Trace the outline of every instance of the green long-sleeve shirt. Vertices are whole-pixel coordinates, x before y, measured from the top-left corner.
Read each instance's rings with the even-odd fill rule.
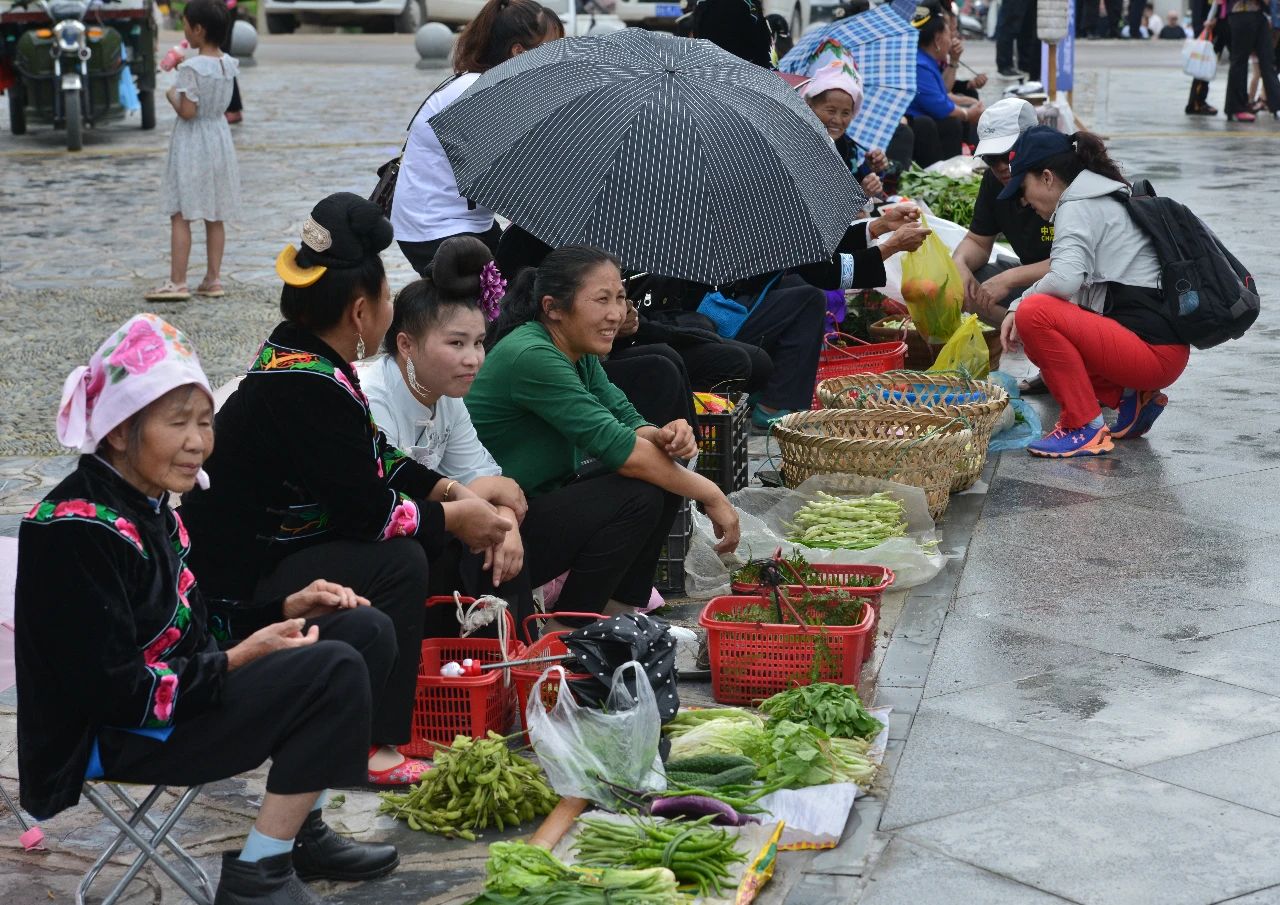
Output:
[[[584,355],[575,363],[556,347],[542,323],[530,322],[515,329],[496,345],[487,357],[465,402],[480,440],[500,465],[504,474],[516,480],[527,494],[534,497],[557,489],[576,472],[583,459],[594,457],[610,470],[618,470],[634,450],[637,429],[647,423],[616,386],[609,381],[595,355]]]

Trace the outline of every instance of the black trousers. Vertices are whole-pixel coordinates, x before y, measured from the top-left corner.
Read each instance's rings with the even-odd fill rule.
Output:
[[[818,361],[826,325],[826,294],[797,276],[784,276],[751,310],[735,338],[759,347],[769,354],[775,368],[760,397],[760,402],[771,409],[808,410],[811,406]]]
[[[265,787],[275,794],[315,793],[325,788],[362,785],[366,779],[372,688],[384,685],[396,655],[393,626],[385,614],[366,607],[317,619],[321,640],[307,647],[274,652],[226,675],[219,705],[184,721],[179,703],[178,720],[168,740],[161,741],[114,729],[103,729],[99,735],[99,751],[107,780],[178,786],[197,785],[238,775],[272,760]]]
[[[682,357],[668,345],[660,343],[634,345],[613,351],[602,366],[609,380],[617,386],[648,422],[661,426],[682,418],[696,429],[697,419],[690,380]]]
[[[424,606],[429,587],[427,557],[420,543],[410,538],[398,538],[377,543],[352,540],[333,541],[296,552],[278,564],[274,570],[258,582],[254,599],[281,598],[321,578],[350,587],[388,616],[393,624],[397,651],[395,662],[383,687],[372,689],[372,715],[369,743],[381,745],[399,745],[410,741],[412,710],[423,636]]]
[[[1280,81],[1277,77],[1271,25],[1268,16],[1261,12],[1230,13],[1228,17],[1230,28],[1230,65],[1227,82],[1225,112],[1227,116],[1249,111],[1248,90],[1248,69],[1250,56],[1256,54],[1258,61],[1268,109],[1273,112],[1280,111]]]
[[[534,611],[531,583],[529,577],[527,554],[525,566],[518,575],[502,584],[495,586],[492,580],[492,572],[483,570],[483,554],[472,553],[461,541],[451,538],[443,553],[432,559],[429,567],[428,593],[432,596],[450,596],[456,591],[471,597],[492,595],[507,601],[510,615],[518,627],[524,618]],[[459,627],[455,605],[439,605],[426,609],[422,638],[459,637]],[[476,632],[474,637],[497,638],[497,624],[491,624]]]
[[[422,242],[399,241],[398,244],[402,252],[413,268],[420,276],[425,276],[426,272],[441,244],[454,236],[447,236],[439,239]],[[485,233],[464,233],[456,234],[471,236],[482,240],[495,254],[503,232],[496,222]]]
[[[682,348],[678,351],[686,365],[692,387],[697,391],[724,393],[744,392],[751,393],[762,392],[768,385],[774,371],[773,362],[768,353],[758,346],[736,340],[723,339],[718,343],[701,343]]]
[[[1129,0],[1126,16],[1130,39],[1141,39],[1141,28],[1145,4],[1144,0]],[[1160,25],[1153,20],[1153,31],[1158,33]],[[1120,0],[1114,0],[1118,8]],[[1108,9],[1113,1],[1109,0]]]
[[[924,116],[916,116],[911,118],[911,126],[914,136],[913,160],[923,168],[941,160],[949,159],[960,154],[965,124],[953,116],[940,119]]]
[[[1077,38],[1089,35],[1095,35],[1099,16],[1099,0],[1075,0],[1075,24]]]
[[[609,599],[640,607],[649,601],[659,554],[683,499],[649,483],[611,473],[573,483],[548,494],[531,499],[522,529],[530,578],[536,588],[565,572],[570,572],[555,607],[556,611],[601,613]]]
[[[1037,0],[1003,0],[999,12],[996,34],[996,56],[997,68],[1002,71],[1014,68],[1015,52],[1016,47],[1017,68],[1038,77],[1040,69],[1040,49],[1036,34]]]
[[[233,80],[233,93],[226,112],[231,113],[241,112],[243,108],[238,83],[238,77]],[[220,49],[225,53],[231,53],[231,41],[233,29],[236,19],[235,15],[231,14],[226,35]]]

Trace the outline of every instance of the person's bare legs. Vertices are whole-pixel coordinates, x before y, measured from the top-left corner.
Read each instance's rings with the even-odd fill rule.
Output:
[[[220,280],[220,275],[225,245],[225,223],[221,221],[206,221],[207,268],[203,283],[209,285]]]
[[[288,840],[295,838],[308,815],[314,808],[320,792],[313,792],[284,795],[266,792],[254,826],[258,832],[273,839]]]
[[[183,218],[179,212],[171,216],[171,269],[170,280],[176,286],[182,286],[186,284],[188,266],[192,242],[190,223]]]

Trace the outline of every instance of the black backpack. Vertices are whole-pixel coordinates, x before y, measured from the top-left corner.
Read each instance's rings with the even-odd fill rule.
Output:
[[[1153,243],[1161,266],[1161,292],[1169,320],[1180,340],[1202,350],[1242,336],[1258,317],[1260,300],[1255,280],[1240,262],[1227,250],[1203,221],[1184,205],[1171,199],[1158,197],[1148,180],[1137,180],[1131,196],[1118,195],[1124,202],[1133,221]]]

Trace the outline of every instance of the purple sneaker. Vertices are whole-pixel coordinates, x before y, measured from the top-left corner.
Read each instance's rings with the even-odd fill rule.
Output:
[[[1114,449],[1109,429],[1104,425],[1097,428],[1086,426],[1073,429],[1065,429],[1059,425],[1050,433],[1027,447],[1029,454],[1036,456],[1050,458],[1067,458],[1079,456],[1095,456],[1104,454]]]
[[[1159,391],[1129,391],[1124,394],[1117,412],[1116,420],[1110,429],[1113,439],[1131,439],[1140,437],[1149,431],[1168,403],[1168,396]]]

